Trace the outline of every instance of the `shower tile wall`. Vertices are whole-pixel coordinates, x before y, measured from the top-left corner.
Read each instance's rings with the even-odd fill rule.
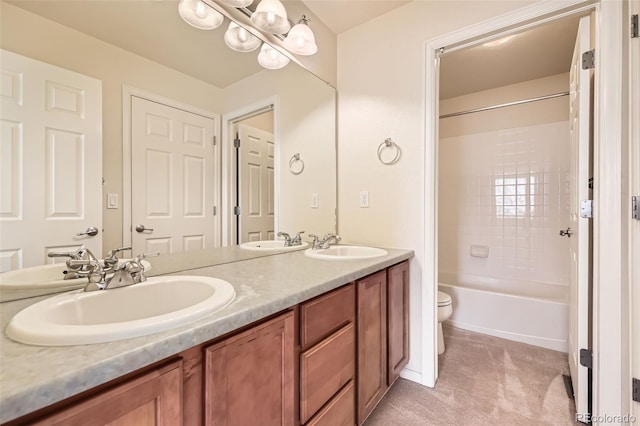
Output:
[[[506,280],[522,280],[569,285],[568,238],[558,236],[559,230],[568,226],[569,126],[567,120],[532,126],[445,138],[440,141],[439,174],[439,267],[441,272],[474,275]],[[487,245],[490,249],[488,259],[470,256],[470,245]]]

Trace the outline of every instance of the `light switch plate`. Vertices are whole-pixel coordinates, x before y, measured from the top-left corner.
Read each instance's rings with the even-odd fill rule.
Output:
[[[311,196],[311,208],[318,208],[319,206],[319,197],[317,193],[312,193]]]
[[[107,209],[117,209],[118,207],[118,194],[116,193],[108,193],[107,200]]]

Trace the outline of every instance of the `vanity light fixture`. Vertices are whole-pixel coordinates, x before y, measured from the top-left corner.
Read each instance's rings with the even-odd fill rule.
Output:
[[[261,0],[256,9],[251,15],[251,22],[259,29],[272,34],[286,34],[289,30],[291,28],[284,5],[278,0]]]
[[[306,56],[315,54],[318,49],[315,39],[314,33],[308,25],[309,20],[304,14],[300,20],[289,32],[283,43],[287,49],[293,53]]]
[[[180,0],[178,7],[179,14],[185,22],[196,28],[204,30],[211,30],[217,28],[222,24],[224,19],[223,15],[218,12],[200,0]]]
[[[244,28],[232,21],[224,35],[224,39],[227,46],[232,49],[239,52],[250,52],[256,49],[260,46],[261,40],[256,37]]]
[[[258,61],[261,66],[265,68],[274,70],[284,68],[290,61],[290,59],[269,45],[263,42],[260,52],[258,56]]]

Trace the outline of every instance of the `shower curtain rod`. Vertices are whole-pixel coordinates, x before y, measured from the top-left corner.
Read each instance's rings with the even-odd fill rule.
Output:
[[[516,101],[501,104],[479,108],[458,112],[441,115],[439,117],[440,119],[463,115],[473,113],[491,110],[505,107],[518,105],[526,103],[535,102],[555,98],[569,95],[570,91],[559,93],[532,98]]]

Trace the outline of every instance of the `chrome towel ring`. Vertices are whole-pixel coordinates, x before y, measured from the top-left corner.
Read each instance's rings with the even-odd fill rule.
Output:
[[[304,169],[304,161],[300,158],[300,154],[296,152],[291,158],[289,162],[289,166],[291,174],[297,175],[301,174]]]
[[[394,142],[393,142],[391,138],[387,138],[378,146],[377,153],[379,159],[382,164],[389,165],[396,164],[394,163],[398,162],[401,156],[401,148]],[[388,159],[383,159],[383,152],[388,149],[395,150],[395,153],[391,159],[387,158]]]

